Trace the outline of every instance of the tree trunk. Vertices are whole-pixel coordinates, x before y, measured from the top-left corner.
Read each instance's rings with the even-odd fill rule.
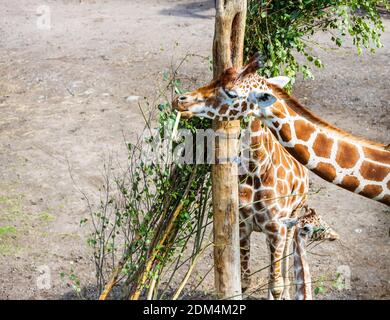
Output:
[[[240,258],[239,229],[238,194],[238,168],[236,160],[238,156],[238,139],[240,131],[240,121],[213,121],[213,128],[219,135],[216,144],[215,156],[216,164],[212,166],[213,204],[214,224],[214,252],[215,274],[215,286],[218,297],[226,299],[241,299]],[[232,66],[238,68],[242,66],[243,60],[243,50],[247,0],[216,0],[216,11],[215,30],[213,48],[213,64],[214,78],[226,69]]]

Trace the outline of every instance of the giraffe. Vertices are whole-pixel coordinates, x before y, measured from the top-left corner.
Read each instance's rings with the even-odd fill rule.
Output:
[[[295,300],[312,300],[311,281],[311,277],[306,254],[306,247],[308,240],[315,241],[322,241],[326,240],[331,241],[339,240],[339,236],[321,217],[314,209],[304,205],[305,214],[295,219],[289,219],[285,221],[287,227],[290,228],[295,225],[293,245],[294,274],[295,284]]]
[[[238,119],[252,115],[261,120],[263,124],[269,128],[282,146],[295,158],[310,170],[322,178],[345,189],[390,206],[390,152],[387,146],[354,136],[326,122],[306,108],[282,88],[289,82],[289,78],[283,76],[267,79],[260,76],[255,72],[261,65],[260,56],[256,54],[240,72],[230,67],[210,84],[189,94],[178,97],[178,109],[184,111],[183,117],[194,115],[213,119],[228,120]]]
[[[249,287],[250,283],[249,258],[250,254],[250,236],[252,231],[265,232],[271,259],[269,276],[270,280],[268,294],[270,299],[289,298],[288,258],[282,259],[288,257],[293,235],[294,228],[287,228],[283,221],[284,219],[297,217],[299,210],[306,202],[308,190],[308,171],[281,146],[268,128],[264,127],[259,119],[252,118],[249,124],[249,135],[248,144],[242,147],[250,150],[248,158],[241,159],[241,168],[244,172],[239,178],[240,220],[240,234],[241,274],[243,291]],[[228,91],[218,91],[221,96],[217,97],[214,92],[237,77],[238,73],[233,69],[229,69],[218,79],[210,85],[188,94],[177,97],[172,103],[173,107],[182,112],[184,117],[189,115],[188,108],[200,99],[208,104],[210,112],[209,117],[213,115],[212,111],[214,107],[222,106],[223,113],[228,110],[228,104],[222,101],[234,99]],[[247,70],[243,70],[242,77]],[[193,108],[191,112],[195,112]]]
[[[243,171],[239,178],[240,222],[240,238],[241,278],[242,286],[244,293],[250,285],[250,270],[249,266],[250,252],[250,236],[253,231],[265,232],[271,259],[270,270],[269,299],[289,299],[290,280],[288,276],[289,264],[288,258],[294,230],[285,226],[284,219],[297,217],[300,208],[306,204],[308,189],[308,170],[287,153],[276,140],[269,129],[263,127],[258,119],[253,119],[249,124],[250,139],[243,141],[242,150],[250,150],[247,158],[241,159],[241,167]]]

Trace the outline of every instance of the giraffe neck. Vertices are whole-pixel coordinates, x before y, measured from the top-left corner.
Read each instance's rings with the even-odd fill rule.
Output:
[[[249,125],[249,139],[243,139],[241,150],[245,151],[242,153],[243,159],[249,159],[248,173],[257,175],[258,176],[268,175],[271,167],[279,167],[283,161],[287,160],[279,143],[269,128],[263,124],[259,118],[252,118]],[[252,170],[251,165],[251,161],[256,161],[256,170]],[[245,154],[246,149],[250,151],[250,154]],[[296,161],[292,156],[290,160],[295,162]],[[305,175],[302,171],[298,173]]]
[[[262,164],[265,168],[267,165],[272,163],[273,154],[274,152],[276,139],[271,132],[270,129],[263,125],[260,119],[256,118],[252,118],[249,124],[248,129],[248,139],[244,140],[243,151],[250,150],[250,158],[254,159]]]
[[[377,145],[370,146],[368,142],[364,140],[354,139],[345,134],[341,134],[333,127],[319,121],[310,121],[309,117],[305,117],[304,113],[296,112],[297,108],[302,107],[293,99],[288,96],[285,92],[281,91],[283,95],[273,106],[262,111],[261,117],[265,125],[269,127],[277,139],[295,158],[309,169],[324,179],[345,189],[386,204],[390,206],[390,152]]]
[[[296,283],[295,285],[296,289],[296,300],[312,300],[311,289],[311,277],[307,260],[305,247],[308,239],[308,235],[304,235],[300,234],[298,227],[295,231],[294,236],[294,275]]]

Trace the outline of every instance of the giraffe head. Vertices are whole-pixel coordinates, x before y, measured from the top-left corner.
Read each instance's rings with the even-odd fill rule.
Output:
[[[283,76],[267,79],[260,76],[256,73],[257,69],[262,65],[261,56],[257,54],[249,60],[248,64],[240,70],[232,68],[227,69],[217,78],[207,85],[191,92],[176,97],[172,103],[173,107],[182,113],[182,117],[188,118],[194,116],[203,117],[220,120],[233,120],[252,115],[259,117],[264,110],[277,101],[276,97],[272,94],[272,85],[283,87],[289,82],[289,78]]]
[[[338,240],[339,236],[321,217],[314,209],[309,207],[305,206],[305,214],[297,219],[297,227],[300,228],[302,233],[307,233],[312,241],[319,241],[326,240],[331,241]]]
[[[334,231],[321,217],[314,209],[307,206],[304,206],[305,211],[304,215],[299,217],[295,219],[286,219],[285,222],[288,228],[295,226],[298,228],[298,232],[301,237],[304,237],[313,241],[320,241],[325,240],[332,241],[337,240],[340,238],[337,232]]]

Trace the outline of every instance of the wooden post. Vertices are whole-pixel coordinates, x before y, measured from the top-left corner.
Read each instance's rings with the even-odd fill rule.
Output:
[[[240,121],[213,121],[213,128],[220,136],[216,142],[215,154],[216,164],[212,166],[212,179],[214,227],[214,253],[215,275],[215,286],[218,297],[224,299],[241,299],[240,258],[239,228],[238,193],[238,163],[233,161],[238,157],[238,138],[240,131]],[[243,47],[247,4],[247,0],[216,0],[216,11],[215,30],[213,46],[213,64],[214,78],[228,67],[241,67],[243,62]]]

